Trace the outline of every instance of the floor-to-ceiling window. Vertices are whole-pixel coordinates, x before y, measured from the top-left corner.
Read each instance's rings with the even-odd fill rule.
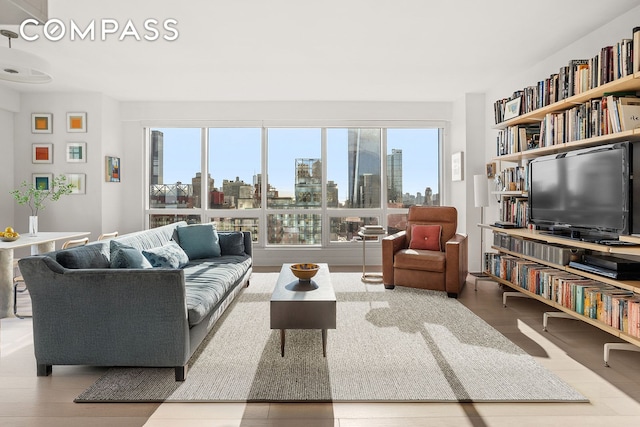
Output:
[[[214,221],[220,230],[251,230],[254,243],[262,247],[326,247],[359,240],[357,233],[361,226],[372,224],[385,225],[391,233],[405,226],[407,208],[412,205],[440,205],[442,127],[407,127],[397,128],[385,126],[347,127],[226,127],[199,128],[165,127],[147,128],[148,162],[147,216],[150,228],[178,220],[185,220],[192,223]]]

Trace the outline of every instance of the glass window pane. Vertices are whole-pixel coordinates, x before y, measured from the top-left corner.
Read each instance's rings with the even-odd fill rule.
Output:
[[[174,223],[180,221],[185,221],[189,224],[196,224],[200,223],[200,215],[186,215],[174,214],[176,215],[168,214],[153,214],[149,216],[149,227],[154,228]]]
[[[401,231],[405,231],[407,227],[408,214],[404,213],[400,213],[396,214],[387,214],[387,234],[391,235]]]
[[[190,128],[161,128],[151,130],[150,149],[150,189],[149,204],[152,209],[165,208],[201,208],[200,186],[201,130]]]
[[[211,222],[214,222],[217,230],[224,231],[251,231],[252,242],[257,242],[259,237],[259,218],[244,218],[222,217],[211,218]]]
[[[327,136],[327,201],[328,207],[359,208],[381,208],[381,129],[354,129],[327,129]]]
[[[261,156],[261,128],[210,128],[209,133],[209,157],[208,161],[209,177],[208,184],[209,208],[216,209],[254,209],[260,207]],[[242,159],[238,161],[230,161],[233,159]]]
[[[289,129],[268,129],[268,176],[267,207],[281,209],[288,208],[319,208],[322,204],[322,174],[321,151],[321,129]]]
[[[277,245],[317,245],[321,244],[321,215],[317,214],[287,214],[271,214],[267,216],[268,226],[266,231],[268,234],[268,244]]]
[[[388,129],[387,134],[387,200],[389,208],[400,208],[415,205],[440,205],[439,184],[439,129],[433,129]]]
[[[365,225],[378,225],[380,220],[376,217],[330,217],[330,242],[347,242],[360,240],[358,233],[359,229]]]

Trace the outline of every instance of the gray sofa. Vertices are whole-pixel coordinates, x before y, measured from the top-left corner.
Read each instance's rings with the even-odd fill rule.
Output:
[[[32,300],[34,345],[38,376],[48,376],[52,371],[52,365],[174,367],[176,381],[185,380],[188,360],[234,298],[248,281],[252,271],[252,255],[251,236],[249,232],[216,232],[220,253],[200,259],[190,251],[187,265],[176,268],[151,268],[144,252],[175,246],[175,241],[185,248],[184,233],[195,230],[182,221],[174,224],[121,236],[111,241],[97,241],[85,246],[22,258],[19,266]],[[143,266],[113,265],[124,251],[138,257]]]

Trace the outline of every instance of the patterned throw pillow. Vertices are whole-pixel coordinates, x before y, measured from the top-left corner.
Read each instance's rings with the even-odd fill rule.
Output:
[[[123,244],[115,240],[110,240],[110,247],[111,254],[110,259],[110,268],[152,268],[152,266],[140,250]]]
[[[162,246],[145,250],[141,252],[154,268],[181,268],[188,264],[189,258],[182,248],[174,241],[170,241]]]
[[[413,225],[411,231],[411,240],[409,246],[410,249],[417,249],[437,251],[441,251],[441,248],[440,244],[442,228],[440,225]]]
[[[177,227],[177,232],[180,246],[186,253],[189,259],[197,259],[217,257],[221,256],[221,251],[219,241],[219,237],[213,224],[196,224],[192,225],[182,226]]]

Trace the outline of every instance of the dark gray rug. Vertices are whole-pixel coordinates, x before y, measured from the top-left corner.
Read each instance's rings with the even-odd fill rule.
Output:
[[[331,273],[337,300],[337,329],[328,331],[327,358],[322,357],[321,332],[313,330],[287,330],[286,355],[280,356],[279,331],[269,329],[269,300],[278,273],[255,273],[251,282],[227,311],[199,352],[192,358],[186,382],[174,382],[174,371],[170,368],[112,368],[77,398],[75,402],[127,402],[306,401],[384,401],[465,402],[512,401],[550,402],[559,401],[588,401],[585,397],[540,365],[530,356],[457,301],[442,293],[397,287],[394,291],[385,290],[382,285],[364,285],[358,273]]]

